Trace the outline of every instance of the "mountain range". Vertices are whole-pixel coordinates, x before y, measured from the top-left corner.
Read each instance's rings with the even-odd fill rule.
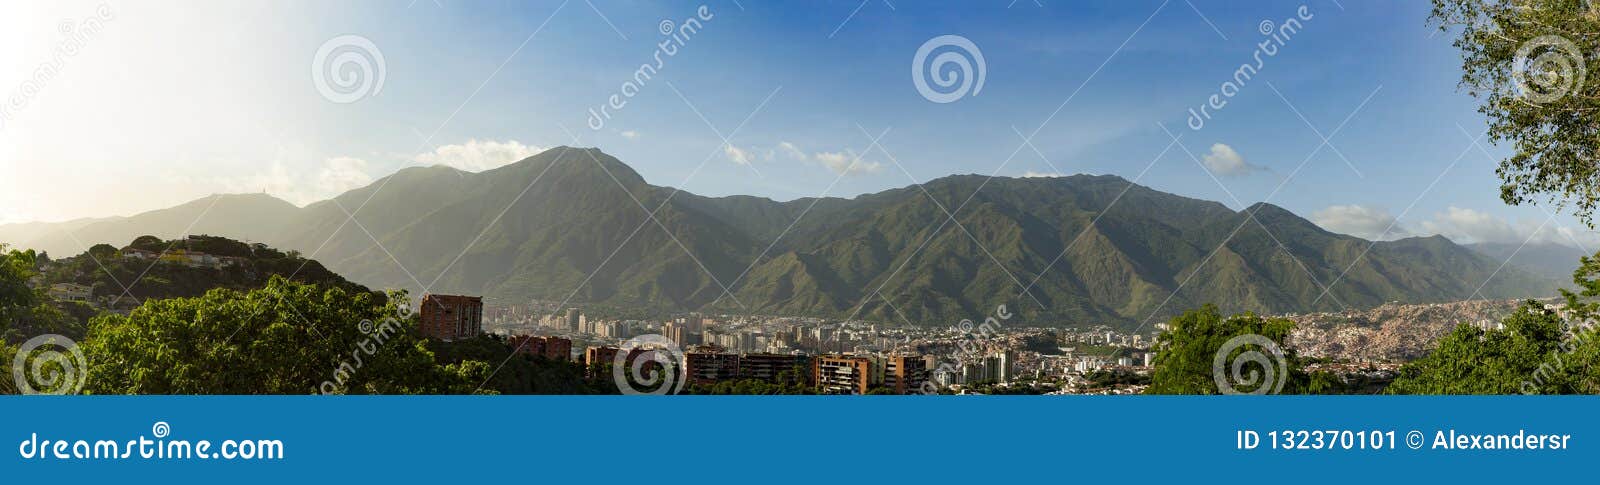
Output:
[[[1160,192],[1115,176],[1020,178],[956,175],[852,198],[807,198],[781,202],[752,196],[706,197],[649,183],[628,165],[596,149],[559,147],[502,167],[475,173],[442,166],[408,168],[333,198],[299,207],[264,194],[219,195],[128,217],[0,226],[0,241],[62,254],[76,254],[96,243],[124,244],[140,235],[208,234],[261,242],[302,252],[348,278],[371,287],[482,295],[499,302],[550,300],[584,305],[863,318],[941,327],[987,314],[1004,303],[1031,325],[1109,324],[1129,328],[1211,302],[1228,311],[1280,313],[1370,308],[1391,301],[1414,303],[1553,295],[1557,278],[1504,261],[1438,236],[1374,242],[1327,231],[1283,208],[1263,203],[1235,211],[1220,203]]]

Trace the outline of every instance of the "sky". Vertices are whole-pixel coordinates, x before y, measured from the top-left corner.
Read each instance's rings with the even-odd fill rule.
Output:
[[[1551,205],[1511,207],[1500,202],[1494,167],[1509,151],[1481,139],[1486,127],[1473,98],[1458,90],[1460,55],[1427,21],[1427,2],[1314,0],[1307,3],[1188,0],[928,2],[856,0],[806,2],[504,1],[401,0],[384,2],[8,2],[0,6],[0,181],[0,223],[134,214],[220,193],[264,192],[302,206],[369,183],[406,166],[444,164],[479,172],[559,145],[596,146],[636,168],[649,182],[711,196],[749,194],[784,200],[822,195],[849,197],[957,174],[1016,176],[1111,173],[1163,191],[1242,208],[1266,200],[1336,231],[1369,238],[1443,234],[1461,242],[1549,242],[1600,250],[1600,237]],[[1249,79],[1226,86],[1243,63],[1260,67]],[[658,67],[645,78],[635,77],[642,64]]]

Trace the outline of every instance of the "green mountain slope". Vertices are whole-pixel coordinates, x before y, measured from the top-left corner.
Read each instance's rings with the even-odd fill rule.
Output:
[[[1365,308],[1396,300],[1413,303],[1551,295],[1555,284],[1438,237],[1375,243],[1326,231],[1282,208],[1262,203],[1237,212],[1221,204],[1156,191],[1114,176],[1017,178],[958,175],[853,198],[802,199],[784,202],[745,196],[709,198],[650,184],[624,163],[598,150],[561,147],[491,171],[471,173],[440,167],[406,169],[371,185],[290,213],[262,239],[276,246],[301,250],[355,281],[373,286],[485,295],[499,301],[553,300],[679,310],[705,310],[866,318],[926,325],[949,325],[1005,304],[1036,326],[1093,323],[1135,326],[1211,302],[1226,311],[1301,312]]]

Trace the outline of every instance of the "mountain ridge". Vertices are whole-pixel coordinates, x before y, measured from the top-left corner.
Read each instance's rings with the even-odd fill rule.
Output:
[[[503,301],[535,299],[650,308],[867,318],[923,325],[947,325],[1005,303],[1036,324],[1105,323],[1132,327],[1209,302],[1228,310],[1284,313],[1373,307],[1395,299],[1419,303],[1469,298],[1548,296],[1555,283],[1513,268],[1501,271],[1497,261],[1440,237],[1374,242],[1327,231],[1284,208],[1261,202],[1236,211],[1220,203],[1162,192],[1110,174],[1028,178],[951,175],[910,186],[850,197],[803,198],[786,201],[743,195],[708,197],[650,183],[625,163],[595,148],[558,147],[504,166],[476,173],[436,166],[408,168],[329,199],[286,211],[276,204],[220,199],[190,232],[254,239],[312,254],[331,269],[369,286],[480,294]],[[133,237],[119,233],[146,213],[97,228],[93,222],[72,231]],[[191,212],[197,201],[158,212],[166,219]]]

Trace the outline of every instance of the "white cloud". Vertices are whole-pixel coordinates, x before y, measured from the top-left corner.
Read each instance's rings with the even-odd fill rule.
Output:
[[[808,156],[794,144],[786,141],[778,143],[777,150],[790,158],[798,160],[805,160]]]
[[[1414,230],[1396,222],[1396,218],[1386,210],[1378,207],[1355,205],[1334,205],[1315,212],[1311,216],[1312,221],[1327,230],[1375,240],[1389,240],[1417,236],[1441,235],[1459,244],[1485,243],[1520,244],[1553,244],[1573,247],[1589,251],[1600,249],[1600,233],[1551,223],[1546,225],[1542,219],[1511,221],[1503,217],[1481,211],[1452,206],[1414,225]]]
[[[724,152],[728,159],[740,165],[749,165],[755,160],[756,156],[753,152],[730,144],[724,144]]]
[[[1513,222],[1501,217],[1479,211],[1451,206],[1443,212],[1434,215],[1433,219],[1421,224],[1422,232],[1443,235],[1455,241],[1465,243],[1486,242],[1519,245],[1526,244],[1557,244],[1592,251],[1600,247],[1600,234],[1593,231],[1547,223],[1542,219],[1524,219]]]
[[[1028,178],[1045,178],[1062,177],[1063,175],[1057,172],[1038,172],[1029,170],[1025,172],[1021,177]]]
[[[323,168],[318,172],[315,183],[319,193],[329,196],[340,194],[346,191],[368,185],[373,181],[373,177],[367,173],[368,163],[364,160],[351,157],[337,157],[325,160]]]
[[[1203,157],[1204,165],[1217,175],[1243,175],[1251,172],[1265,170],[1265,168],[1248,163],[1243,158],[1235,149],[1228,145],[1220,143],[1215,143],[1210,148],[1210,152]]]
[[[809,154],[795,144],[785,141],[777,144],[766,156],[769,160],[774,159],[779,154],[789,159],[806,162],[814,162],[834,173],[843,176],[876,173],[880,172],[883,168],[881,163],[858,158],[854,151],[836,152],[818,152]]]
[[[1444,212],[1436,214],[1432,220],[1424,221],[1420,227],[1424,233],[1443,235],[1459,242],[1501,242],[1520,243],[1527,240],[1537,226],[1522,234],[1505,219],[1483,212],[1451,206]]]
[[[465,144],[446,145],[437,147],[435,151],[421,154],[413,158],[415,162],[427,165],[445,165],[466,171],[477,172],[495,168],[519,161],[543,151],[543,148],[525,145],[515,140],[501,141],[469,139]]]
[[[638,132],[630,130],[624,131],[619,134],[624,138],[630,140],[637,140],[640,136]]]
[[[229,193],[267,193],[295,204],[303,205],[331,198],[350,190],[366,186],[392,170],[387,168],[375,167],[365,159],[346,156],[325,158],[318,166],[307,169],[296,167],[292,170],[281,161],[274,161],[255,173],[237,176],[197,177],[179,172],[171,172],[167,176],[170,180],[186,184],[211,185]],[[410,162],[426,165],[445,165],[468,171],[481,171],[505,165],[531,156],[543,150],[513,140],[504,142],[472,139],[463,144],[439,146],[433,151],[410,156]]]
[[[1350,235],[1370,240],[1390,240],[1409,236],[1410,232],[1400,225],[1394,216],[1384,209],[1376,207],[1357,205],[1334,205],[1314,212],[1310,219],[1315,223],[1328,231]]]
[[[349,190],[365,186],[375,180],[368,172],[368,162],[362,159],[350,157],[335,157],[323,160],[321,166],[309,171],[292,171],[282,162],[274,161],[262,171],[248,175],[210,178],[211,182],[220,187],[222,192],[233,193],[266,193],[300,206],[336,196]],[[178,173],[173,173],[168,176],[175,181],[191,184],[207,185],[200,179]]]
[[[833,172],[842,176],[873,173],[881,172],[882,168],[881,163],[868,161],[859,159],[853,152],[847,150],[847,152],[822,152],[814,154],[813,158],[824,167]]]

